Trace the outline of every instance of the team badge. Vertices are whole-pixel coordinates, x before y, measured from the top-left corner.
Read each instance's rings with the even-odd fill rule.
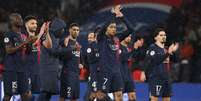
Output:
[[[9,38],[7,36],[5,39],[4,37],[4,42],[7,43],[9,42]]]
[[[88,48],[87,51],[87,53],[91,53],[91,48]]]
[[[155,55],[155,51],[151,51],[150,54],[151,56]]]

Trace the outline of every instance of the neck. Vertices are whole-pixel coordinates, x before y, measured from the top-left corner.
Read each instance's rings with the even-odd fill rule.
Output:
[[[70,34],[69,38],[74,41],[76,41],[76,38],[73,38]]]
[[[164,48],[165,44],[164,46],[164,43],[158,42],[159,41],[155,42],[156,45],[162,48]]]
[[[12,31],[16,33],[21,33],[21,28],[13,27],[12,26]]]
[[[29,36],[35,36],[36,35],[35,32],[32,32],[28,31]]]

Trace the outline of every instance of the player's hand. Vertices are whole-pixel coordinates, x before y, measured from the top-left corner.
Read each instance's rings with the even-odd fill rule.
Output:
[[[116,6],[112,8],[111,12],[117,15],[115,16],[117,17],[123,17],[123,13],[121,11],[122,8],[121,5],[116,5]]]
[[[144,71],[142,71],[140,77],[140,81],[144,82],[146,80],[146,76]]]
[[[33,45],[37,45],[40,41],[40,39],[43,35],[44,34],[45,34],[49,33],[49,29],[50,21],[46,22],[45,21],[41,27],[38,37],[34,43],[33,44]]]
[[[173,52],[177,51],[179,47],[179,43],[177,43],[179,42],[175,43],[173,48]]]
[[[78,52],[79,51],[81,50],[81,45],[80,45],[76,43],[75,48]]]
[[[172,53],[175,52],[179,47],[179,43],[174,43],[170,45],[168,49],[168,53],[170,54],[174,54]]]
[[[133,46],[134,49],[138,49],[139,47],[139,45],[136,41]]]

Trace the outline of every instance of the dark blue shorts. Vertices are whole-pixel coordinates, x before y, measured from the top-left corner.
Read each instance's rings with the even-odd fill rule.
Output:
[[[172,94],[171,88],[172,90],[171,85],[171,84],[170,80],[166,79],[152,78],[150,78],[148,82],[149,84],[149,90],[151,94],[151,96],[161,97],[159,96],[164,97],[170,97]]]
[[[99,80],[97,81],[101,83],[98,83],[98,89],[100,89],[105,92],[108,93],[112,93],[118,91],[123,91],[123,82],[122,78],[121,73],[117,73],[105,72],[100,72],[99,77],[98,76]]]
[[[29,80],[30,78],[30,84],[31,88],[30,86],[32,92],[35,93],[40,92],[40,83],[41,85],[40,80],[40,75],[37,75],[31,74]]]
[[[134,81],[124,81],[124,88],[123,92],[126,93],[135,92],[135,86]]]
[[[16,94],[23,94],[29,91],[30,91],[29,86],[28,74],[25,72],[20,72],[8,71],[4,71],[3,75],[4,89],[5,95],[11,95],[9,96]]]
[[[79,74],[65,70],[63,69],[61,74],[60,83],[61,87],[60,92],[60,96],[66,99],[74,99],[72,100],[77,99],[79,98],[80,90],[80,85]]]
[[[54,71],[40,71],[40,88],[41,86],[40,91],[42,91],[49,92],[55,94],[57,94],[59,90],[58,83],[58,77],[57,79],[58,72]]]
[[[88,78],[88,90],[91,92],[95,92],[101,88],[98,89],[98,83],[99,85],[98,77],[99,79],[98,75],[99,77],[99,72],[94,72],[96,73],[90,73],[89,77]]]

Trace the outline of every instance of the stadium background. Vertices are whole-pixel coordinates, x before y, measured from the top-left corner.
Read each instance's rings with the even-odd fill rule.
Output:
[[[172,64],[171,68],[171,72],[172,80],[175,82],[173,90],[175,94],[172,99],[175,101],[201,101],[201,67],[201,25],[201,0],[19,0],[0,0],[0,32],[1,34],[8,31],[7,24],[6,20],[8,15],[13,12],[21,13],[23,17],[27,15],[32,14],[36,15],[40,19],[39,23],[40,22],[44,21],[54,16],[57,16],[65,20],[67,24],[74,22],[78,22],[81,26],[80,41],[84,46],[86,42],[86,34],[95,27],[100,26],[106,21],[110,18],[109,14],[112,6],[116,4],[123,4],[123,14],[127,17],[136,33],[142,34],[146,38],[145,42],[146,44],[145,46],[149,44],[151,39],[149,38],[152,28],[157,25],[162,25],[166,27],[168,35],[169,42],[179,41],[181,45],[180,50],[180,60],[176,63]],[[143,83],[137,83],[137,96],[140,101],[147,100],[144,98],[148,98],[147,85]],[[81,87],[85,89],[86,85],[84,81],[85,81],[87,73],[85,69],[81,70],[80,78],[83,82],[81,83]],[[134,68],[133,73],[134,79],[137,80],[140,72]],[[2,87],[1,89],[1,97],[3,96]],[[82,95],[85,90],[83,90],[81,94]],[[56,97],[52,98],[55,99]]]

